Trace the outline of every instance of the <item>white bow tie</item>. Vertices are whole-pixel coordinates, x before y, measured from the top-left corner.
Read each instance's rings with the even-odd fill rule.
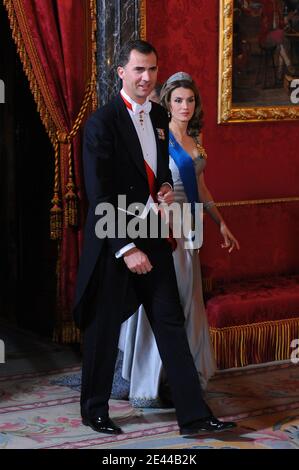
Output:
[[[151,101],[147,100],[144,104],[141,105],[137,103],[133,103],[132,108],[133,114],[137,114],[137,115],[143,112],[144,113],[148,114],[151,111],[152,105]]]

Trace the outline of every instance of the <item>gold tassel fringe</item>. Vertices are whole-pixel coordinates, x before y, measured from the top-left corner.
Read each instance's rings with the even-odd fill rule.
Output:
[[[291,355],[291,341],[295,338],[299,338],[299,318],[287,319],[221,328],[216,328],[210,327],[210,333],[215,354],[218,369],[224,369],[238,367],[242,367],[251,364],[257,364],[267,362],[290,359]]]
[[[67,192],[65,195],[66,204],[65,219],[66,226],[72,226],[74,227],[78,225],[78,198],[74,190],[75,190],[75,186],[72,180],[70,178],[69,181],[67,185],[66,186]]]
[[[53,335],[53,341],[61,344],[80,343],[81,341],[81,332],[74,324],[70,322],[68,323],[64,322],[63,325],[60,325],[55,328]]]
[[[55,157],[54,163],[55,167],[54,180],[54,195],[52,201],[52,207],[50,210],[50,238],[53,240],[62,240],[62,213],[61,202],[59,196],[60,187],[59,176],[59,145],[57,139],[54,144],[54,151]]]
[[[51,238],[58,239],[60,231],[60,208],[54,204],[57,199],[55,193],[59,194],[62,189],[58,182],[59,156],[59,151],[57,148],[57,141],[62,142],[59,138],[57,139],[58,134],[67,134],[67,139],[68,143],[75,137],[81,125],[88,108],[89,103],[92,102],[92,108],[95,109],[97,104],[96,101],[96,4],[95,0],[90,0],[91,31],[92,51],[92,58],[91,77],[86,87],[81,107],[72,129],[68,135],[63,128],[63,124],[56,110],[48,96],[48,108],[31,63],[31,59],[28,55],[16,12],[16,8],[12,0],[4,0],[3,2],[7,11],[13,38],[15,42],[24,70],[29,82],[29,85],[36,103],[39,114],[55,150],[55,177],[53,204],[50,217],[51,225]],[[72,185],[72,189],[68,189],[66,213],[65,220],[73,226],[72,221],[76,225],[78,220],[77,213],[77,208],[78,198],[74,196],[76,187]],[[68,168],[69,166],[68,184],[73,182],[72,163],[72,155],[69,155]],[[25,17],[21,11],[23,24],[23,28],[28,29]],[[34,58],[38,60],[37,53]],[[31,51],[35,49],[32,46]]]
[[[62,237],[62,210],[60,206],[60,201],[58,195],[58,193],[55,193],[53,198],[51,202],[52,202],[53,205],[50,211],[50,236],[52,240],[60,240]]]

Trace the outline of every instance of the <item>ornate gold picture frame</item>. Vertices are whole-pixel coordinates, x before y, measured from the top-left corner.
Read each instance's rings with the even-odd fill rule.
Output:
[[[299,73],[299,9],[293,11],[286,6],[293,2],[278,0],[220,0],[219,23],[219,80],[218,103],[218,123],[271,121],[299,119]],[[275,5],[276,10],[271,12]],[[279,55],[282,54],[285,60]]]

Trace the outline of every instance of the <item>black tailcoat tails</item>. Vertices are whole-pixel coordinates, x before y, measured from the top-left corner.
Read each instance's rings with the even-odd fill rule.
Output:
[[[99,217],[94,213],[98,204],[108,202],[117,208],[119,195],[126,195],[127,204],[138,203],[146,204],[149,196],[149,187],[140,143],[133,123],[122,99],[119,95],[108,104],[97,110],[88,120],[85,127],[83,155],[85,182],[89,203],[89,209],[86,222],[84,246],[79,266],[74,313],[75,321],[84,331],[81,403],[82,416],[92,418],[99,416],[107,416],[116,358],[120,327],[123,320],[135,312],[139,305],[143,304],[155,335],[158,347],[170,386],[179,424],[181,426],[209,415],[210,411],[202,398],[200,384],[190,351],[184,327],[184,317],[179,299],[170,245],[165,239],[135,239],[117,237],[117,226],[116,237],[101,239],[95,235],[95,227]],[[168,120],[165,109],[153,102],[150,116],[156,137],[157,151],[157,190],[165,182],[172,183],[168,157]],[[132,274],[126,266],[122,258],[116,259],[115,253],[132,241],[147,254],[153,267],[152,271],[144,275]]]

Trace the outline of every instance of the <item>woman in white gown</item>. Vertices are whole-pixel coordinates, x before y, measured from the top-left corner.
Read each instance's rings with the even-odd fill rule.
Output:
[[[228,248],[230,253],[235,246],[239,249],[239,243],[228,229],[214,203],[211,194],[205,184],[203,172],[206,165],[206,153],[200,142],[200,136],[202,113],[201,102],[198,90],[190,75],[183,72],[178,72],[170,77],[164,85],[161,91],[161,103],[167,110],[170,117],[170,133],[169,138],[170,168],[172,173],[174,188],[174,201],[182,204],[188,202],[202,202],[205,209],[217,224],[224,239],[223,247]],[[122,325],[119,348],[123,353],[122,377],[129,382],[129,399],[133,406],[140,407],[158,407],[170,404],[166,392],[166,380],[156,342],[142,305],[137,312]],[[202,388],[205,388],[209,379],[214,373],[216,368],[203,299],[200,263],[197,249],[185,249],[185,238],[176,238],[177,246],[173,255],[180,297],[186,320],[185,325],[190,348],[200,379]],[[171,203],[173,201],[159,200],[159,202]]]

